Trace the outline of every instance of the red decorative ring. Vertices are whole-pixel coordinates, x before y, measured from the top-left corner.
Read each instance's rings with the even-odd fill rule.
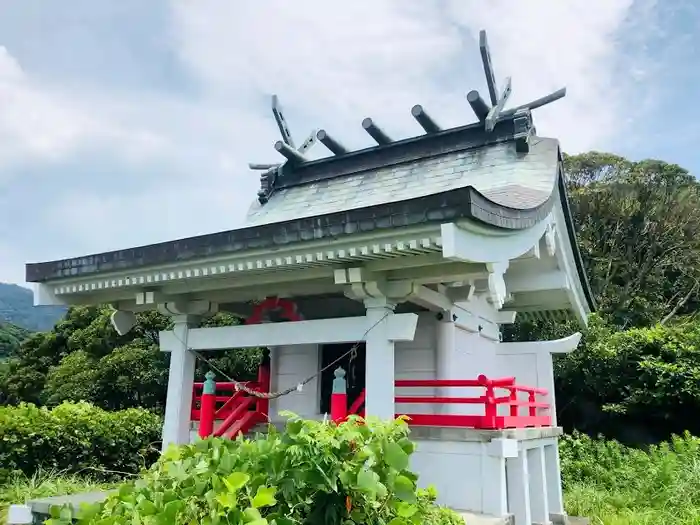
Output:
[[[304,319],[298,311],[296,303],[288,299],[273,297],[269,297],[254,307],[253,311],[250,317],[246,320],[246,324],[261,324],[266,313],[272,310],[281,310],[281,317],[289,321],[300,321]]]

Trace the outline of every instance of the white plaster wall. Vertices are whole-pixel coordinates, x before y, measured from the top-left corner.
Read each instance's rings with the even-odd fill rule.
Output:
[[[496,326],[490,321],[494,318],[496,311],[484,296],[474,297],[468,302],[458,303],[453,311],[458,319],[452,323],[453,337],[452,349],[449,345],[438,350],[447,354],[440,357],[444,362],[444,368],[443,379],[462,380],[475,379],[482,374],[494,378],[503,376],[502,370],[499,369],[496,356],[496,350],[499,342],[492,337],[495,332]],[[448,414],[483,415],[484,411],[483,405],[464,404],[464,405],[451,404],[444,407],[443,412]],[[483,395],[485,391],[483,387],[459,388],[450,388],[443,389],[442,395],[453,397],[477,397]],[[477,329],[480,325],[486,328],[481,332]]]
[[[400,342],[395,344],[395,376],[396,380],[405,379],[436,379],[436,332],[437,322],[434,313],[420,313],[414,340],[409,342]],[[415,404],[396,404],[396,413],[401,414],[431,414],[435,413],[435,406],[431,404]],[[396,396],[427,396],[431,397],[436,395],[436,389],[432,388],[396,388]]]
[[[276,393],[295,386],[319,371],[319,346],[314,344],[306,345],[291,345],[274,347],[271,351],[271,390]],[[295,391],[270,402],[270,416],[273,421],[284,420],[277,415],[282,411],[289,411],[308,419],[319,418],[319,388],[317,378],[313,378],[308,384],[304,385],[301,392]]]
[[[431,440],[415,440],[416,449],[410,459],[410,468],[419,476],[418,485],[423,488],[433,485],[437,490],[439,504],[448,506],[456,510],[463,510],[479,513],[483,512],[483,491],[495,489],[491,487],[485,487],[483,481],[484,476],[483,469],[489,465],[485,458],[484,443],[473,442]]]
[[[553,364],[551,353],[534,351],[530,353],[505,353],[498,356],[498,364],[503,371],[504,375],[515,376],[517,384],[548,389],[548,396],[537,396],[537,400],[548,402],[554,408],[548,412],[542,412],[552,416],[552,422],[556,427],[556,408],[554,390]],[[528,395],[520,392],[519,399],[526,400]],[[524,416],[527,412],[527,408],[520,408],[520,414]],[[502,343],[502,347],[505,351],[510,343]]]

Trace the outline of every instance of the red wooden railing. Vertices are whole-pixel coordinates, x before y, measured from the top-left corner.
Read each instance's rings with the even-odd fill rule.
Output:
[[[269,399],[254,396],[242,390],[237,389],[234,382],[217,382],[212,384],[202,383],[195,383],[192,397],[191,420],[199,422],[199,436],[205,438],[210,436],[235,438],[239,433],[245,433],[249,431],[257,424],[268,421],[269,405]],[[270,392],[270,377],[269,352],[265,351],[263,355],[263,359],[259,367],[257,380],[243,383],[247,388],[257,392],[266,393]]]
[[[446,405],[462,405],[467,404],[483,406],[483,414],[468,415],[456,414],[422,414],[414,413],[396,414],[396,418],[402,415],[409,416],[409,426],[430,426],[501,430],[502,429],[551,426],[550,403],[537,400],[537,396],[547,396],[547,389],[525,386],[516,384],[514,377],[490,379],[482,375],[475,380],[397,380],[394,385],[398,388],[484,388],[485,394],[475,397],[417,396],[396,395],[395,404],[427,404],[439,407]],[[344,414],[341,403],[332,404],[335,410],[331,417],[336,422],[342,421],[350,414],[364,415],[364,402],[365,396],[363,392]],[[499,405],[508,407],[507,414],[499,414]],[[498,390],[505,391],[506,395],[497,396]],[[520,393],[527,393],[527,399],[521,399]]]
[[[490,379],[483,375],[474,380],[397,380],[394,385],[398,388],[484,388],[483,395],[473,397],[429,396],[414,396],[400,395],[395,397],[395,403],[432,405],[436,407],[435,414],[401,413],[409,418],[409,426],[420,426],[455,427],[498,430],[516,428],[551,426],[550,404],[536,398],[548,394],[546,389],[515,384],[515,377]],[[246,433],[257,424],[268,420],[269,400],[251,395],[241,390],[237,390],[235,384],[230,382],[210,383],[195,383],[191,416],[192,421],[200,421],[199,437],[222,436],[233,438],[240,433]],[[336,375],[331,402],[331,419],[340,423],[350,415],[364,416],[365,390],[348,406],[345,385],[344,372]],[[257,381],[244,383],[247,388],[260,392],[269,392],[270,386],[269,358],[267,354],[259,368]],[[483,406],[483,414],[460,414],[440,413],[445,405],[468,405]],[[499,412],[501,406],[508,408]],[[500,391],[506,394],[497,395]]]

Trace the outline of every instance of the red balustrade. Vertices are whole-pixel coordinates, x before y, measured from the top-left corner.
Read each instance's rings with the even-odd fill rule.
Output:
[[[424,396],[396,396],[395,404],[424,404],[436,406],[438,413],[443,405],[479,405],[483,407],[483,414],[468,415],[443,413],[425,414],[414,413],[396,414],[397,417],[404,415],[409,417],[409,426],[429,426],[500,430],[504,429],[551,426],[550,403],[538,401],[537,396],[546,396],[548,393],[546,389],[515,384],[515,377],[490,379],[483,375],[474,380],[397,380],[394,385],[398,388],[484,388],[484,395],[472,397]],[[344,420],[347,416],[353,414],[364,415],[364,406],[365,395],[364,390],[356,401],[342,414],[342,402],[338,402],[333,406],[335,410],[331,417],[336,422]],[[508,407],[507,414],[499,414],[499,405]],[[521,399],[520,393],[527,393],[527,399]],[[505,391],[506,395],[497,396],[497,391]]]
[[[397,380],[394,385],[398,388],[427,388],[444,390],[450,388],[482,388],[484,393],[475,397],[434,395],[396,396],[394,403],[430,405],[435,407],[434,413],[413,413],[395,414],[408,416],[410,426],[432,426],[498,430],[516,428],[551,426],[552,421],[550,404],[537,398],[548,394],[546,389],[516,384],[515,377],[490,379],[483,375],[473,380]],[[269,400],[237,389],[234,383],[228,382],[212,383],[195,383],[191,416],[192,420],[200,422],[200,437],[223,436],[234,438],[238,433],[247,433],[254,425],[268,420]],[[341,422],[351,415],[364,416],[365,390],[349,406],[345,388],[344,372],[336,375],[331,402],[331,420]],[[247,388],[260,392],[269,392],[270,379],[269,364],[260,366],[257,381],[243,383]],[[444,413],[443,407],[450,405],[475,405],[483,407],[483,414],[460,414]],[[499,411],[501,405],[508,409]]]

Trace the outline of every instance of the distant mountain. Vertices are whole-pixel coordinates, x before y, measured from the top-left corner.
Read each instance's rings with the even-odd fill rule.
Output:
[[[61,319],[68,309],[64,307],[50,306],[33,306],[33,292],[26,288],[12,284],[0,283],[0,322],[5,321],[30,331],[46,331],[51,329],[59,319]]]

